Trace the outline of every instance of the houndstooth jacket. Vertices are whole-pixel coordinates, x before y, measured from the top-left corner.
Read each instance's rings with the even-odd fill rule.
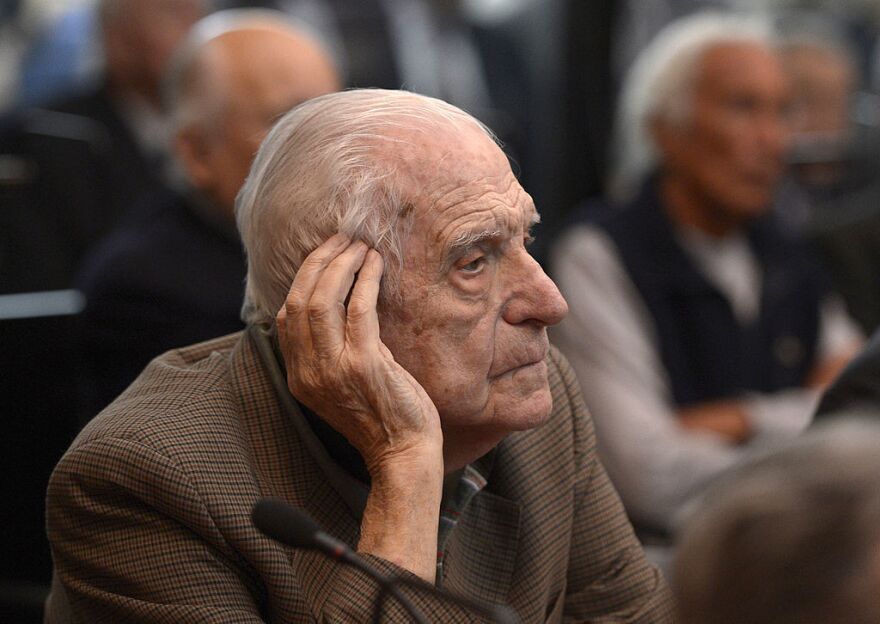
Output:
[[[375,583],[359,571],[340,565],[315,552],[287,548],[264,537],[252,525],[249,512],[257,499],[273,495],[305,509],[324,529],[352,545],[357,543],[360,520],[322,469],[328,459],[301,426],[303,416],[280,399],[251,331],[169,352],[153,361],[138,380],[77,437],[54,471],[48,488],[47,523],[56,575],[47,605],[46,621],[149,623],[368,622],[378,593]],[[498,446],[487,486],[468,504],[447,544],[443,587],[484,601],[511,604],[523,622],[672,622],[671,603],[662,575],[646,561],[618,499],[596,455],[593,427],[567,362],[554,349],[547,358],[554,405],[551,420],[537,429],[511,434]],[[475,616],[417,591],[404,590],[432,622],[471,622]],[[409,574],[386,561],[368,555],[367,560],[387,574]],[[386,600],[386,621],[409,621],[398,606]]]

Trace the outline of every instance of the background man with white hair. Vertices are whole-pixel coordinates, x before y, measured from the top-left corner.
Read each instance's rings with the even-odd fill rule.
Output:
[[[367,90],[329,94],[301,104],[282,119],[264,141],[236,203],[237,219],[249,258],[244,333],[171,352],[153,362],[125,394],[86,427],[60,462],[49,485],[47,523],[57,577],[49,608],[68,606],[79,620],[242,622],[368,621],[379,589],[360,569],[342,568],[315,551],[292,551],[261,536],[249,521],[252,505],[261,496],[275,496],[305,509],[319,524],[353,546],[382,572],[437,583],[475,599],[511,605],[523,621],[671,621],[668,593],[659,572],[649,566],[595,452],[592,426],[567,363],[548,345],[546,329],[566,315],[566,302],[524,247],[539,216],[492,137],[474,118],[441,101],[402,92]],[[418,592],[407,592],[432,622],[472,621],[472,615]],[[396,604],[392,618],[405,618]]]
[[[783,171],[788,138],[785,116],[789,96],[786,79],[766,29],[744,18],[711,13],[687,17],[664,30],[637,60],[624,86],[618,128],[622,155],[615,184],[623,202],[589,207],[584,221],[567,232],[554,251],[554,275],[573,310],[553,338],[573,364],[596,422],[600,448],[609,472],[637,526],[666,532],[684,501],[744,455],[749,443],[797,433],[808,424],[816,398],[816,389],[828,381],[857,346],[861,337],[798,246],[783,235],[768,212]]]
[[[83,418],[91,418],[121,392],[135,378],[151,358],[167,350],[239,330],[244,290],[245,260],[234,222],[234,203],[260,142],[277,118],[301,101],[340,89],[339,78],[330,59],[320,44],[292,25],[279,13],[267,10],[244,10],[215,13],[198,23],[176,53],[167,82],[167,107],[176,131],[174,150],[185,176],[182,193],[154,194],[137,207],[135,213],[88,256],[76,283],[87,298],[80,325],[83,360]]]

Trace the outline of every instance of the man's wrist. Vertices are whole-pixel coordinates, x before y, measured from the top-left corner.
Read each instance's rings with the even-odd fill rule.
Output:
[[[371,469],[371,488],[362,522],[358,551],[378,556],[412,572],[429,582],[433,582],[435,574],[438,520],[442,495],[443,471],[442,453],[430,447],[398,455]]]

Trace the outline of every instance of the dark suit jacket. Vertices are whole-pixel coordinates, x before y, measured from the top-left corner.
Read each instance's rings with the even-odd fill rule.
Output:
[[[7,154],[18,160],[22,175],[11,184],[0,187],[0,292],[45,290],[70,287],[74,273],[85,252],[114,226],[143,197],[166,187],[160,176],[159,163],[143,153],[127,123],[122,119],[104,84],[91,90],[43,108],[26,111],[12,120],[0,121],[8,126],[0,132],[0,154]]]
[[[165,351],[236,331],[244,327],[240,317],[246,267],[242,246],[234,229],[211,221],[205,208],[199,208],[195,200],[169,193],[153,196],[89,254],[75,282],[87,299],[79,324],[79,347],[83,358],[82,395],[84,420],[88,420],[105,407],[133,381],[151,359]]]
[[[137,381],[81,433],[56,468],[48,490],[48,529],[58,581],[48,604],[48,622],[58,622],[67,600],[75,622],[250,622],[369,621],[377,591],[374,583],[359,571],[336,564],[318,553],[286,548],[261,535],[250,522],[251,506],[262,496],[276,496],[305,509],[326,530],[353,545],[357,543],[360,521],[321,468],[322,457],[297,408],[283,409],[252,334],[248,332],[171,352],[154,361]],[[568,365],[555,350],[548,357],[554,408],[550,420],[538,429],[511,434],[498,446],[488,484],[467,506],[447,545],[444,587],[482,600],[512,604],[524,622],[672,622],[668,591],[659,572],[648,564],[597,456],[593,428]],[[406,589],[431,622],[473,622],[471,615]],[[379,557],[367,557],[381,572],[407,574]],[[390,621],[409,621],[396,605],[388,605]]]

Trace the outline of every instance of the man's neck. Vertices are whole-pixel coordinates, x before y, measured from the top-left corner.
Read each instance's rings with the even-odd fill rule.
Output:
[[[725,216],[722,211],[712,204],[712,200],[686,181],[678,177],[667,175],[661,175],[659,182],[659,192],[663,208],[673,223],[688,228],[692,228],[707,235],[719,238],[723,238],[739,229],[743,224],[739,221]]]
[[[498,431],[487,431],[480,428],[474,431],[474,427],[453,428],[444,427],[444,472],[448,474],[456,472],[492,451],[506,435],[506,432]]]

